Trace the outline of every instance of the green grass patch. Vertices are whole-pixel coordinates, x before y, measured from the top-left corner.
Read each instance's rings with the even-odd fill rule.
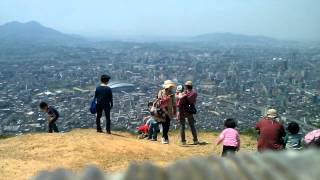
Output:
[[[253,128],[248,128],[250,129],[246,129],[241,131],[240,132],[241,135],[245,135],[251,137],[253,139],[257,139],[258,138],[258,134],[256,130]]]
[[[0,135],[0,140],[5,139],[7,139],[15,136],[12,135]]]

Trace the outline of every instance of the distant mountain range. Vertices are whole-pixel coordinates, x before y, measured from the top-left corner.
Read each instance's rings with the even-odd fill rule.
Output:
[[[90,42],[86,39],[80,36],[76,35],[72,35],[63,33],[51,28],[46,27],[35,21],[31,21],[26,23],[14,22],[10,22],[0,26],[0,47],[13,48],[33,45],[34,46],[41,45],[50,46],[54,45],[69,46],[76,46],[85,44],[90,46]],[[253,36],[243,35],[228,33],[214,33],[210,34],[205,34],[193,37],[175,38],[168,38],[160,39],[154,38],[144,40],[146,41],[141,40],[138,42],[146,42],[150,41],[155,42],[167,42],[165,41],[182,43],[187,42],[191,42],[207,44],[228,45],[259,45],[263,46],[270,45],[293,44],[295,43],[292,41],[284,41],[262,36]],[[119,39],[120,42],[124,40]],[[115,39],[111,40],[115,42]]]
[[[31,21],[26,23],[14,22],[10,22],[0,26],[0,45],[11,46],[11,45],[15,46],[24,45],[70,45],[84,43],[87,41],[85,39],[79,36],[66,34],[60,32],[51,28],[46,27],[35,21]]]
[[[263,36],[253,36],[237,34],[229,33],[212,33],[210,34],[205,34],[197,36],[194,37],[190,39],[190,41],[203,42],[211,42],[229,44],[260,44],[281,43],[285,41]]]

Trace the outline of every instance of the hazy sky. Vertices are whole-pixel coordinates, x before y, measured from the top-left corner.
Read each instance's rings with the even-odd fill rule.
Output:
[[[204,33],[225,32],[229,32],[254,35],[263,35],[285,39],[306,40],[320,40],[320,0],[0,0],[0,24],[12,21],[20,21],[24,22],[34,20],[48,26],[64,32],[95,36],[111,35],[140,36],[183,36],[196,35]]]

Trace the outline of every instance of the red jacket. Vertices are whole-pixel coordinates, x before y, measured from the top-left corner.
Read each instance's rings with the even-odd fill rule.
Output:
[[[266,118],[261,119],[256,125],[256,129],[259,131],[258,146],[258,151],[271,150],[280,150],[284,149],[284,143],[283,138],[286,135],[285,130],[282,124],[274,120]]]
[[[187,91],[186,94],[188,101],[189,104],[194,104],[195,105],[196,104],[196,100],[198,95],[197,92],[196,92],[193,90],[189,91]]]
[[[197,94],[195,91],[191,90],[192,91],[188,91],[184,93],[184,94],[181,98],[177,98],[177,106],[179,109],[179,113],[182,114],[186,113],[186,106],[189,104],[194,104],[194,105],[196,104]]]
[[[149,130],[149,126],[145,124],[142,125],[137,128],[138,132],[140,132],[144,134],[147,134]]]

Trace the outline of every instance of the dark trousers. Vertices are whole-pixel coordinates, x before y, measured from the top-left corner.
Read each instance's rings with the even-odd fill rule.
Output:
[[[106,121],[106,130],[109,134],[111,131],[111,127],[110,112],[110,108],[106,107],[102,107],[97,105],[97,112],[96,123],[97,131],[102,131],[101,124],[101,118],[104,110],[105,113]]]
[[[53,133],[53,131],[58,133],[59,131],[57,126],[55,122],[57,121],[53,121],[49,122],[48,126],[49,124],[49,133]]]
[[[170,128],[170,124],[171,120],[169,116],[166,116],[166,121],[161,123],[163,128],[163,136],[162,136],[165,140],[169,140],[168,133]]]
[[[187,120],[191,130],[193,136],[193,140],[194,142],[198,141],[196,128],[195,127],[195,122],[194,118],[192,114],[184,113],[186,114],[182,114],[179,120],[180,124],[180,130],[181,142],[186,142],[185,134],[186,120]]]
[[[229,146],[223,146],[222,158],[223,157],[225,157],[230,154],[235,154],[235,152],[236,152],[238,148],[237,147]]]
[[[157,139],[157,135],[159,131],[159,125],[157,124],[152,124],[149,126],[148,139],[155,139],[156,140]]]

